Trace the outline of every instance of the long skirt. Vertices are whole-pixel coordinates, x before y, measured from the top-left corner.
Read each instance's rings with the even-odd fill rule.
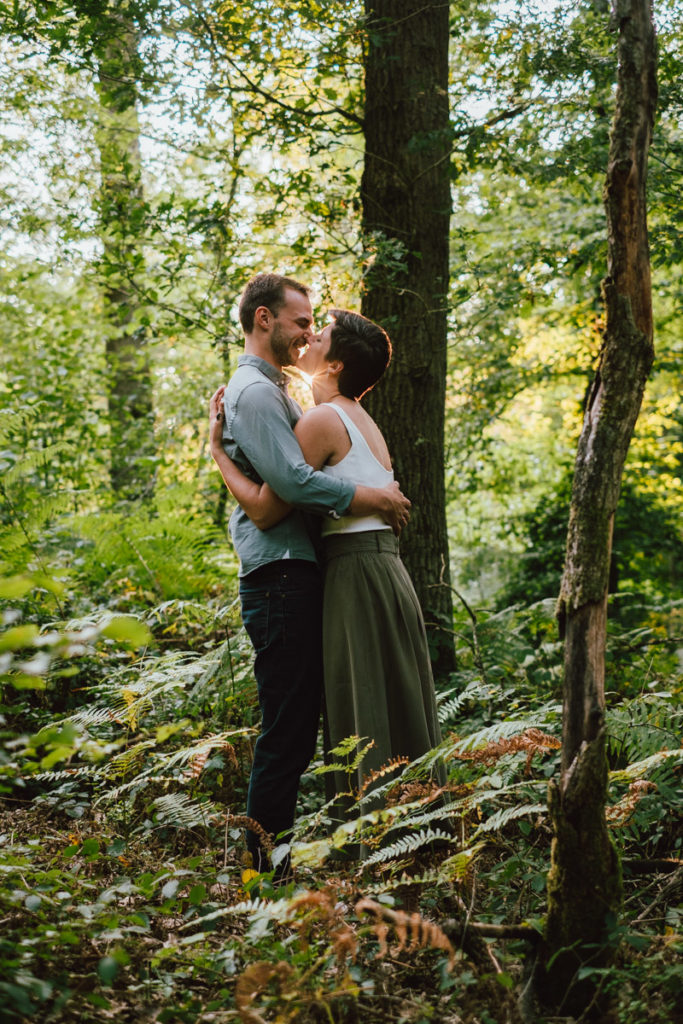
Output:
[[[349,736],[360,736],[363,746],[373,742],[356,770],[331,773],[336,794],[353,792],[364,794],[359,810],[365,811],[376,805],[371,798],[367,780],[377,775],[376,786],[388,781],[389,775],[381,771],[395,758],[415,759],[441,742],[433,679],[423,617],[412,582],[399,556],[397,539],[389,530],[334,535],[324,538],[325,572],[323,615],[324,686],[327,738],[331,750]],[[341,758],[333,755],[333,762],[351,763],[356,750]],[[440,783],[444,774],[442,766],[434,772]],[[347,812],[352,801],[339,801]]]

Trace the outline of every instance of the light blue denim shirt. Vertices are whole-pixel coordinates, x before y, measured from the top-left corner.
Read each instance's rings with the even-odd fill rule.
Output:
[[[268,483],[279,496],[295,507],[284,519],[268,530],[262,531],[252,523],[238,505],[230,518],[230,533],[240,561],[240,576],[244,576],[263,565],[286,558],[316,561],[314,538],[317,531],[307,520],[306,512],[337,517],[347,514],[355,491],[355,484],[348,480],[331,477],[310,467],[304,459],[293,429],[303,410],[286,392],[287,377],[268,362],[254,355],[244,354],[238,358],[238,368],[230,380],[224,395],[223,447],[227,454],[252,481]]]

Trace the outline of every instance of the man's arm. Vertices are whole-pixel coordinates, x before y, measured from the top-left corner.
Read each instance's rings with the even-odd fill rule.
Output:
[[[211,454],[219,469],[227,487],[248,516],[259,529],[266,530],[275,525],[291,511],[291,506],[284,502],[266,483],[260,484],[250,480],[227,455],[222,446],[222,436],[224,416],[222,402],[225,386],[221,386],[211,398],[209,408],[209,437]]]
[[[353,483],[326,475],[315,469],[306,462],[292,428],[284,401],[275,387],[265,381],[248,384],[240,394],[233,414],[227,409],[227,431],[261,479],[269,485],[281,499],[291,505],[322,515],[345,515],[353,499],[355,490]]]
[[[239,396],[236,412],[228,426],[233,438],[258,474],[284,502],[319,514],[332,516],[381,514],[397,535],[409,520],[410,503],[395,483],[386,488],[370,488],[319,472],[324,458],[314,467],[307,462],[291,427],[284,404],[276,389],[265,383],[257,382],[246,387]]]

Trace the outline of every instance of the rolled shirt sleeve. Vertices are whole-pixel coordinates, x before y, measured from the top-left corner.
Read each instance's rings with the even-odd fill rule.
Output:
[[[252,382],[242,389],[232,409],[226,405],[226,427],[234,442],[263,481],[267,482],[281,498],[294,506],[314,513],[336,517],[347,514],[355,492],[354,482],[340,478],[335,478],[314,469],[305,460],[293,431],[287,403],[297,408],[274,384],[265,380]]]

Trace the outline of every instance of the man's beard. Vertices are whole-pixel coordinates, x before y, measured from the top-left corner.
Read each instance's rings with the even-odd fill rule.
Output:
[[[295,365],[297,359],[292,357],[292,342],[286,338],[282,329],[279,324],[275,323],[271,337],[271,351],[281,366],[286,366]]]

